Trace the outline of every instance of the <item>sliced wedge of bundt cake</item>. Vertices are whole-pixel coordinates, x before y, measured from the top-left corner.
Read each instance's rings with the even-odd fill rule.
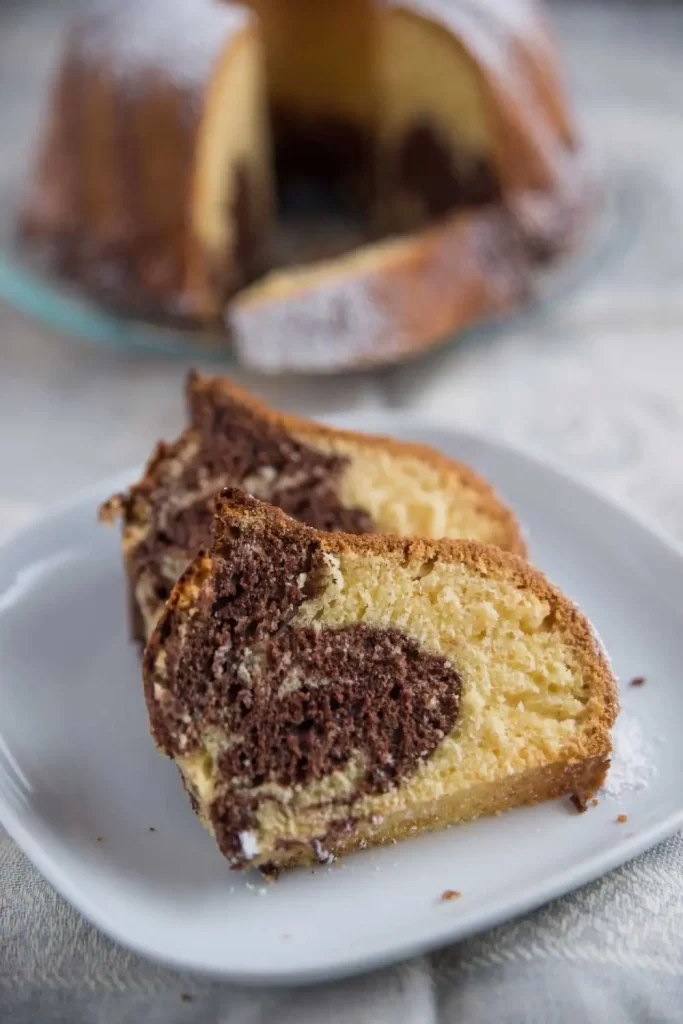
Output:
[[[177,579],[197,552],[210,544],[215,495],[224,487],[236,486],[283,509],[292,517],[325,531],[397,533],[403,535],[470,537],[523,554],[524,542],[514,514],[501,502],[490,486],[469,468],[425,447],[328,428],[304,419],[277,413],[225,378],[205,378],[193,373],[188,382],[190,425],[174,444],[159,444],[141,480],[126,493],[114,496],[101,510],[103,519],[123,518],[123,550],[130,584],[135,633],[140,640],[149,636]]]
[[[601,785],[610,760],[610,731],[618,710],[616,687],[607,659],[586,618],[542,574],[517,557],[475,542],[322,533],[293,521],[281,511],[233,489],[218,500],[213,551],[199,554],[178,582],[147,648],[144,667],[146,699],[154,738],[162,751],[177,761],[196,809],[233,867],[294,864],[311,859],[325,859],[364,846],[566,794],[588,795]]]

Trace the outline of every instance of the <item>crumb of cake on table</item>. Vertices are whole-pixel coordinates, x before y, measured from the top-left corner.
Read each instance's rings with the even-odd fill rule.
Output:
[[[616,821],[621,824],[626,823],[628,820],[628,816],[625,814],[621,814],[617,817]]]
[[[580,794],[575,793],[570,796],[570,800],[577,813],[583,813],[587,811],[588,805],[586,798]]]
[[[447,889],[442,893],[440,898],[442,902],[447,902],[456,900],[461,898],[462,894],[460,891]]]
[[[595,807],[599,806],[599,801],[597,798],[593,798],[590,802],[591,806]]]
[[[644,676],[637,676],[631,680],[629,685],[632,687],[640,687],[646,684],[647,680]]]

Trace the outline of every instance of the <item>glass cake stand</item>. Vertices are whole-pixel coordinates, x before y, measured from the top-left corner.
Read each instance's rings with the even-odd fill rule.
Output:
[[[189,363],[209,363],[226,366],[236,362],[227,333],[217,329],[157,323],[116,314],[99,305],[77,288],[42,274],[29,266],[13,246],[7,245],[0,255],[0,297],[19,311],[53,329],[92,344],[118,350],[123,353],[140,353],[179,359]],[[532,296],[524,305],[507,317],[486,321],[446,337],[426,351],[411,357],[401,356],[397,362],[420,358],[439,348],[467,338],[471,339],[504,331],[524,317],[562,300],[598,273],[603,273],[629,246],[637,231],[642,183],[636,175],[623,168],[616,173],[604,177],[599,209],[579,249],[559,260],[551,268],[537,271]]]

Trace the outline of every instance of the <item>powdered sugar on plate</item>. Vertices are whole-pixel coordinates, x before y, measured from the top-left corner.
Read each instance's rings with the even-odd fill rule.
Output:
[[[390,315],[374,295],[372,278],[340,275],[285,296],[278,296],[274,302],[250,303],[238,300],[229,307],[226,319],[232,331],[237,352],[242,362],[267,372],[285,369],[312,370],[324,368],[342,368],[393,348],[401,350],[400,324],[394,324]]]
[[[603,795],[617,797],[628,791],[643,789],[647,786],[656,773],[656,766],[652,747],[645,736],[640,719],[632,712],[622,710],[617,721],[613,734],[614,747],[611,765],[604,787],[601,791]]]

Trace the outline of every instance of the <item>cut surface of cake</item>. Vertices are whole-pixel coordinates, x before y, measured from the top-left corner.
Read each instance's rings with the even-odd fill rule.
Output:
[[[587,797],[602,784],[609,762],[612,728],[619,705],[608,660],[586,618],[540,573],[515,556],[476,542],[326,534],[296,523],[278,509],[231,490],[218,501],[213,549],[198,556],[178,582],[147,648],[144,665],[145,693],[153,735],[159,748],[177,762],[194,806],[233,867],[286,866],[317,859],[323,862],[345,852],[565,794]]]
[[[123,309],[223,326],[243,362],[264,370],[323,371],[400,360],[483,318],[504,314],[530,295],[536,258],[562,252],[576,239],[589,199],[583,157],[559,80],[553,45],[534,0],[390,0],[254,0],[246,4],[200,0],[123,0],[115,5],[98,3],[73,26],[56,78],[38,162],[23,208],[22,231],[28,251],[42,255],[52,267]],[[337,233],[321,212],[307,210],[318,190],[343,212]],[[306,208],[283,233],[287,198],[294,193]],[[319,342],[311,349],[305,342],[314,332]]]
[[[197,552],[210,545],[215,496],[226,486],[235,486],[280,507],[297,519],[322,530],[352,533],[376,532],[408,535],[470,537],[523,554],[525,545],[517,519],[485,481],[467,467],[428,448],[383,438],[332,429],[297,417],[277,413],[228,380],[191,374],[188,381],[189,426],[175,443],[159,445],[142,479],[124,494],[114,496],[102,509],[103,519],[123,518],[123,549],[130,587],[135,636],[142,640],[150,634],[174,584]]]

